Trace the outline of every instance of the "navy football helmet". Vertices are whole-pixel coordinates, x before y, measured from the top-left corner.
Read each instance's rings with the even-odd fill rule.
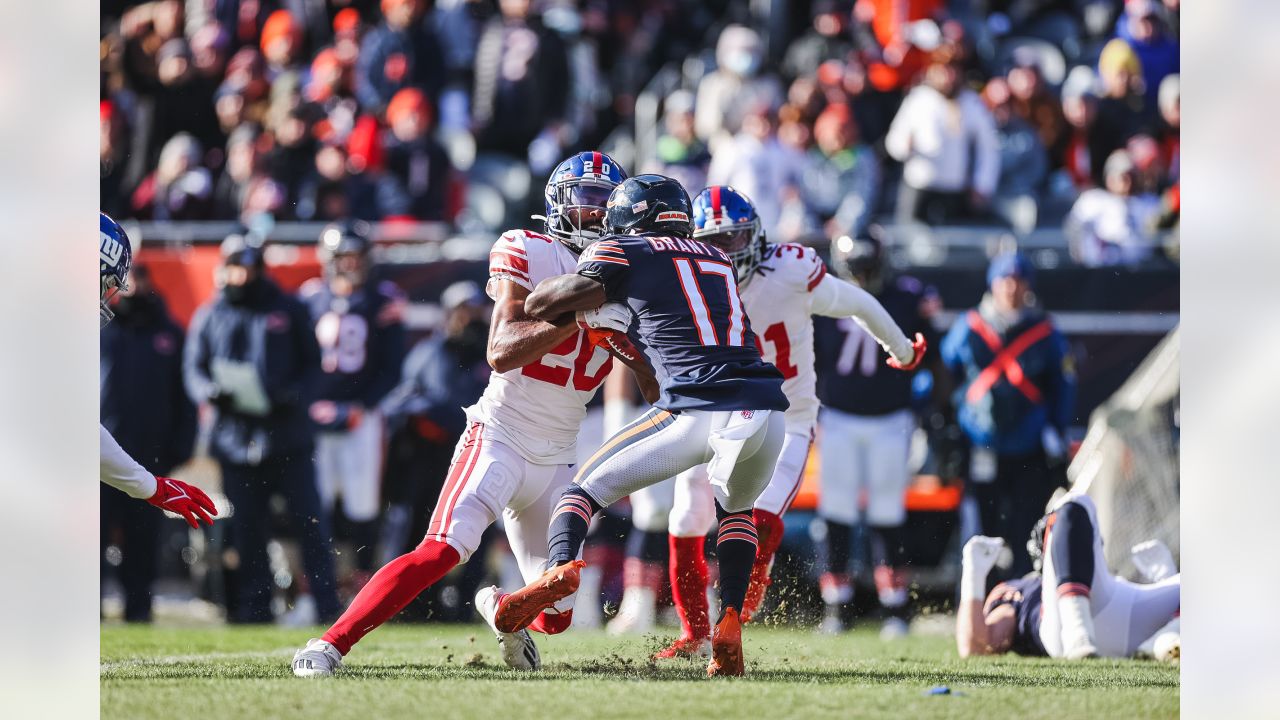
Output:
[[[579,253],[589,245],[599,239],[602,233],[605,205],[612,191],[628,177],[624,169],[608,155],[593,150],[578,153],[562,161],[551,174],[545,187],[546,226],[548,233],[557,238],[572,250]]]
[[[728,254],[735,267],[740,285],[746,285],[766,255],[766,237],[753,204],[747,196],[729,186],[711,186],[701,191],[693,202],[693,237],[711,243]]]
[[[882,243],[873,237],[853,238],[842,235],[831,242],[831,262],[839,276],[857,284],[872,294],[880,292],[884,284],[884,253]]]
[[[123,228],[106,214],[100,212],[100,327],[104,327],[115,316],[108,306],[111,297],[128,287],[128,274],[132,259],[132,247],[131,242]]]
[[[369,273],[373,243],[369,238],[370,229],[367,223],[360,221],[348,221],[330,224],[322,230],[318,240],[317,254],[323,265],[325,277],[329,279],[338,276],[345,276],[355,286],[362,285]]]
[[[605,231],[610,234],[635,234],[649,232],[688,238],[692,235],[691,215],[692,211],[691,204],[687,193],[677,180],[656,174],[643,174],[628,179],[618,186],[608,198],[605,220]]]

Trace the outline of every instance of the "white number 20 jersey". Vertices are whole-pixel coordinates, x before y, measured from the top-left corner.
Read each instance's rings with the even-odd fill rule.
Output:
[[[768,254],[754,275],[744,287],[740,285],[740,295],[764,360],[775,365],[784,377],[783,390],[791,404],[785,415],[788,432],[808,433],[816,421],[819,404],[816,394],[816,381],[812,315],[813,291],[826,275],[825,265],[812,249],[794,244],[768,245]]]
[[[468,418],[486,425],[532,464],[570,464],[576,461],[576,440],[587,404],[610,371],[613,360],[607,351],[589,344],[584,332],[578,332],[550,351],[537,362],[503,373],[494,373],[479,401],[467,410]],[[575,272],[578,258],[562,243],[546,235],[525,230],[513,230],[503,234],[491,249],[489,261],[489,281],[508,280],[532,291],[542,279]]]

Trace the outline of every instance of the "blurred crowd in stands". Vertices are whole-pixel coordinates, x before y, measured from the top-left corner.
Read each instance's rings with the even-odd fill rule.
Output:
[[[786,3],[783,17],[756,18],[742,1],[510,0],[158,0],[104,3],[101,48],[101,189],[103,210],[116,217],[160,220],[325,221],[343,218],[444,221],[466,231],[495,232],[537,210],[542,177],[568,151],[600,147],[635,172],[658,170],[683,180],[693,194],[706,183],[732,184],[755,199],[772,238],[784,240],[863,235],[872,220],[999,224],[1020,233],[1066,224],[1078,261],[1094,265],[1135,262],[1151,254],[1158,231],[1176,227],[1179,207],[1179,91],[1178,0],[817,0]],[[631,139],[660,117],[656,142],[640,144]],[[653,81],[665,66],[679,73],[674,84]]]
[[[1018,235],[1061,226],[1079,263],[1096,266],[1140,263],[1168,253],[1160,234],[1177,228],[1179,208],[1179,0],[795,0],[777,17],[755,17],[744,0],[207,0],[104,1],[101,8],[101,208],[120,220],[236,220],[251,229],[289,221],[439,221],[463,233],[495,235],[509,225],[535,227],[543,183],[552,166],[574,150],[604,149],[634,173],[659,172],[679,179],[693,195],[709,184],[730,184],[753,199],[771,241],[829,242],[875,235],[880,225],[999,225]],[[488,373],[483,354],[488,301],[477,286],[460,284],[441,300],[448,319],[435,336],[397,350],[398,386],[376,401],[389,433],[376,533],[334,505],[332,488],[290,509],[297,520],[323,501],[354,556],[338,562],[344,595],[421,534],[461,429],[460,407],[477,397]],[[143,362],[130,354],[138,342],[173,381],[165,396],[185,418],[148,436],[156,446],[186,447],[163,458],[166,470],[186,460],[194,446],[194,405],[213,402],[181,381],[182,332],[152,300],[143,262],[134,303],[104,335],[104,422],[114,433],[107,393],[138,393],[159,374],[107,380],[108,368]],[[213,593],[231,605],[230,618],[259,622],[281,612],[237,599],[236,582],[290,583],[278,552],[220,561],[228,586]],[[109,564],[120,565],[119,545],[140,544],[157,529],[135,523],[104,492],[104,540]],[[336,606],[334,569],[310,567],[290,592],[319,599],[298,621],[330,617]],[[139,565],[121,569],[129,619],[149,619],[154,557]],[[463,606],[486,567],[473,561],[444,604],[430,605],[434,617],[471,618]],[[255,545],[270,532],[268,517],[285,518],[275,506],[253,517]],[[287,453],[302,463],[315,438],[308,436]],[[227,548],[245,540],[232,521]],[[304,540],[319,531],[301,525],[293,533]]]

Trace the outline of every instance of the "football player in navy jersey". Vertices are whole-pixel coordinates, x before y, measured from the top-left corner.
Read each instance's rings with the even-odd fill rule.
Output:
[[[524,302],[527,313],[551,322],[575,313],[621,359],[655,382],[641,384],[652,409],[609,439],[578,471],[574,481],[564,492],[549,525],[549,569],[535,581],[503,599],[495,619],[500,631],[513,632],[528,623],[542,610],[576,591],[583,561],[576,561],[592,515],[631,493],[707,461],[718,517],[717,554],[720,568],[721,614],[713,634],[709,676],[744,674],[740,617],[758,542],[751,507],[770,479],[785,433],[783,413],[789,406],[778,369],[762,360],[740,299],[733,264],[725,252],[692,237],[690,198],[678,182],[660,175],[640,175],[622,182],[610,195],[605,222],[606,237],[583,252],[575,274],[545,279]]]
[[[1037,561],[1038,572],[998,584],[990,593],[985,593],[987,578],[1005,544],[1001,538],[975,536],[966,543],[962,555],[962,574],[956,630],[957,650],[962,657],[1006,653],[1064,658],[1152,656],[1163,660],[1177,660],[1180,655],[1180,575],[1168,547],[1158,541],[1147,541],[1132,548],[1134,564],[1147,583],[1135,583],[1109,573],[1094,503],[1088,495],[1072,492],[1058,499],[1034,529],[1027,549]]]
[[[815,318],[818,377],[817,393],[822,405],[817,442],[822,470],[818,513],[828,527],[824,542],[827,565],[819,580],[826,611],[822,626],[825,632],[844,631],[843,610],[852,599],[853,589],[850,574],[850,549],[852,526],[863,520],[867,526],[878,598],[886,614],[881,636],[891,638],[906,634],[907,585],[902,569],[903,529],[906,517],[904,495],[909,480],[908,451],[916,423],[909,405],[914,374],[886,367],[886,353],[871,335],[852,319]],[[907,335],[922,334],[930,346],[937,342],[933,319],[942,306],[934,289],[909,276],[888,277],[884,270],[882,244],[871,238],[853,240],[846,236],[832,242],[832,263],[838,274],[872,294]],[[860,509],[860,498],[866,493],[865,515]],[[928,361],[937,364],[938,353],[931,353]]]
[[[318,431],[316,450],[317,483],[323,505],[332,511],[339,494],[344,514],[350,525],[350,540],[356,548],[357,569],[363,573],[372,572],[380,501],[380,476],[383,448],[383,420],[376,407],[397,383],[405,349],[405,331],[402,321],[404,299],[394,283],[370,281],[372,243],[362,222],[331,224],[320,233],[317,253],[323,264],[323,277],[310,280],[300,289],[300,299],[308,306],[321,353],[321,372],[309,414]]]

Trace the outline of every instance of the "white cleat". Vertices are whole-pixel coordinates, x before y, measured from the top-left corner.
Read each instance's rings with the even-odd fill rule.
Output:
[[[617,614],[606,626],[607,633],[611,635],[642,635],[652,630],[656,621],[656,593],[652,588],[638,587],[626,588]]]
[[[295,676],[308,678],[317,677],[330,677],[343,666],[342,655],[333,645],[320,639],[313,638],[308,641],[306,647],[296,652],[292,664],[292,669]]]
[[[516,633],[503,633],[497,630],[495,619],[501,590],[495,586],[489,586],[478,591],[475,597],[475,607],[494,633],[500,647],[503,660],[507,666],[518,670],[533,671],[541,669],[540,654],[528,630],[522,630]]]

